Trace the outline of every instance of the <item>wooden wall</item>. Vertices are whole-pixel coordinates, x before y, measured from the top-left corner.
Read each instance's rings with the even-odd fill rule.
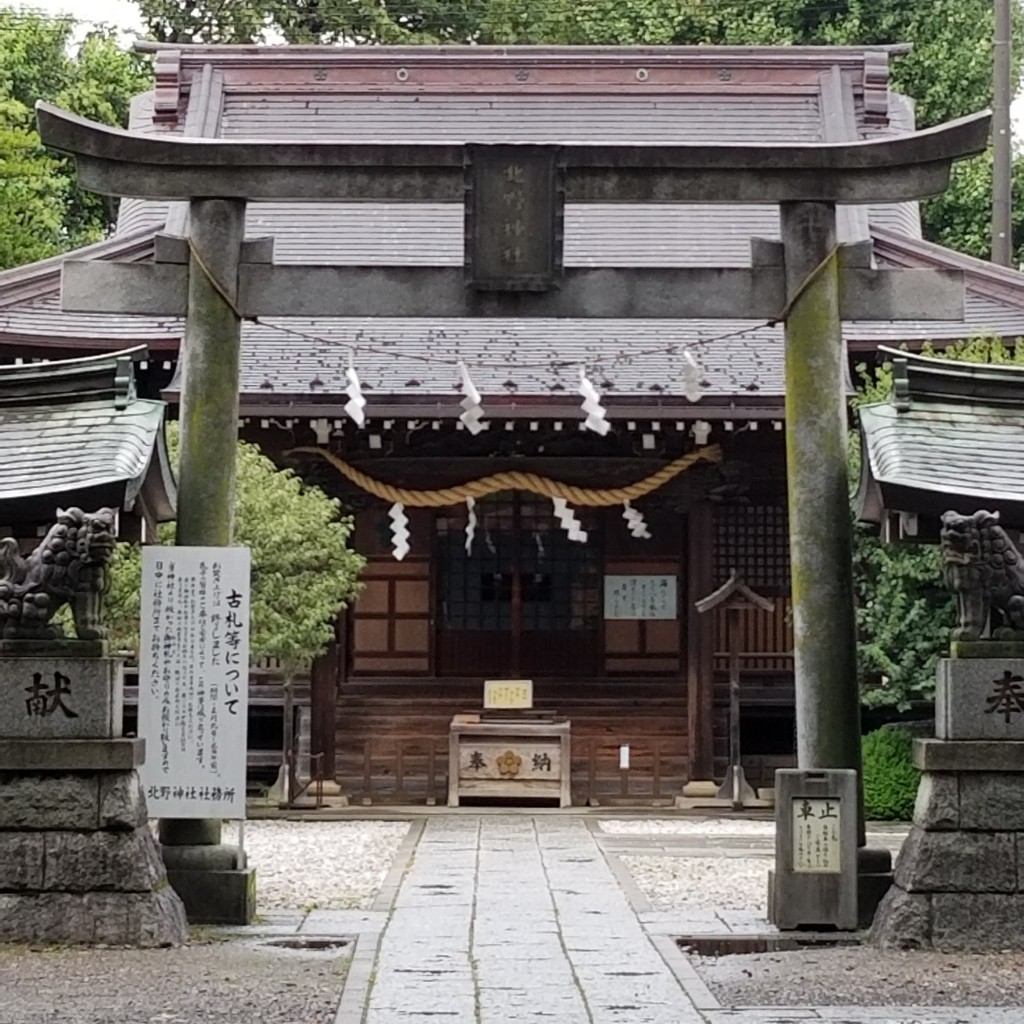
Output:
[[[409,510],[412,551],[401,563],[392,556],[387,517],[383,512],[359,514],[356,518],[355,547],[368,558],[361,578],[363,587],[353,607],[352,640],[352,670],[355,675],[376,676],[426,676],[432,673],[433,623],[432,610],[430,542],[431,519],[423,510]]]
[[[356,676],[385,677],[431,676],[434,672],[434,586],[432,558],[434,547],[433,513],[428,510],[409,510],[411,552],[401,563],[393,558],[386,511],[378,508],[356,515],[355,545],[367,558],[362,590],[353,608],[353,671]],[[693,624],[688,631],[687,605],[696,596],[683,550],[687,519],[681,513],[655,512],[649,516],[652,540],[630,538],[613,511],[605,516],[603,572],[618,575],[677,575],[680,613],[675,620],[604,620],[602,628],[604,651],[596,674],[610,677],[627,676],[678,677],[684,690],[689,647],[695,647]],[[791,672],[792,631],[788,579],[783,564],[788,552],[781,540],[785,524],[774,509],[747,508],[740,511],[715,509],[708,527],[713,535],[691,539],[691,558],[709,545],[713,551],[707,579],[698,589],[716,587],[734,566],[752,586],[775,602],[772,611],[747,610],[742,614],[741,662],[744,673],[776,675]],[[719,611],[706,626],[711,648],[710,671],[724,672],[728,639],[725,613]]]

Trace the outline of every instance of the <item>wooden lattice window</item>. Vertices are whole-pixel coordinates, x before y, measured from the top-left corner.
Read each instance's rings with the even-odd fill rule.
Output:
[[[787,513],[785,507],[761,505],[723,506],[715,509],[714,526],[714,569],[716,586],[725,582],[734,568],[748,586],[765,594],[788,594],[790,587],[790,569]]]

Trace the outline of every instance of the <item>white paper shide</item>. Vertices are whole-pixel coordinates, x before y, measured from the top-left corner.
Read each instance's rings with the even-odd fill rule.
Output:
[[[244,819],[245,803],[250,606],[250,554],[247,548],[193,547],[144,547],[139,688],[139,735],[146,740],[146,756],[141,775],[151,817]]]

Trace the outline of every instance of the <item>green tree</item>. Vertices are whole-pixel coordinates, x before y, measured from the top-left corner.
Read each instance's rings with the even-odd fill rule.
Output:
[[[82,116],[108,124],[126,125],[131,97],[151,85],[148,59],[121,48],[112,30],[96,29],[76,43],[74,20],[0,8],[0,269],[40,259],[102,238],[116,217],[116,203],[80,189],[76,186],[73,161],[46,153],[35,130],[34,107],[37,100],[49,101]]]
[[[332,638],[335,615],[352,600],[358,589],[357,577],[365,561],[348,546],[352,528],[352,518],[342,514],[339,503],[315,487],[306,485],[290,470],[281,470],[255,445],[239,441],[234,543],[251,549],[252,571],[250,655],[253,660],[265,657],[278,658],[289,677],[326,649]],[[134,652],[138,647],[141,559],[138,545],[119,545],[112,572],[112,583],[107,605],[114,644]],[[171,423],[168,433],[172,459],[176,463],[178,427]],[[174,525],[161,527],[161,543],[174,543]]]
[[[0,84],[0,270],[47,257],[61,250],[65,207],[68,185],[60,170],[59,163],[43,150],[33,129],[30,110],[16,100],[4,95]]]
[[[859,663],[864,705],[905,710],[912,701],[933,697],[936,661],[948,651],[949,630],[955,622],[954,599],[943,587],[940,555],[935,545],[901,543],[883,545],[875,528],[860,524],[854,530],[854,571],[859,637]],[[971,362],[1024,364],[1024,344],[1008,346],[998,339],[981,338],[957,343],[941,351],[926,346],[924,355]],[[891,363],[876,367],[860,366],[861,382],[854,406],[887,400],[892,390]],[[856,480],[860,456],[857,434],[851,438],[851,476]]]
[[[991,251],[991,208],[993,160],[991,152],[954,165],[949,191],[923,205],[923,217],[926,234],[931,240],[982,259],[988,259]],[[1014,163],[1013,184],[1013,248],[1015,265],[1024,262],[1024,157],[1017,156]]]

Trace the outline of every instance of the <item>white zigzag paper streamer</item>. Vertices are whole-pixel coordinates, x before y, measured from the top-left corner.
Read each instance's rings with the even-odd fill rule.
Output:
[[[410,550],[409,539],[408,520],[402,503],[394,503],[389,511],[389,517],[391,521],[391,530],[394,558],[399,561],[403,560]]]
[[[630,532],[635,539],[651,539],[651,534],[642,513],[633,507],[628,499],[623,502],[624,511],[622,516],[626,521]]]
[[[481,421],[485,415],[480,394],[471,380],[468,370],[464,363],[460,361],[458,365],[462,383],[461,389],[464,396],[460,403],[464,411],[459,417],[471,434],[475,435],[484,430]]]
[[[348,417],[360,427],[365,426],[365,409],[367,402],[362,393],[360,382],[350,354],[349,366],[346,372],[347,387],[343,390],[350,400],[344,405],[344,410]]]
[[[701,372],[699,364],[693,354],[688,349],[683,352],[684,361],[683,376],[683,395],[691,402],[695,403],[701,399],[703,393],[701,387]]]
[[[573,510],[569,508],[565,498],[552,498],[555,515],[561,526],[566,532],[570,540],[579,543],[586,543],[588,536],[587,532],[582,529],[582,524],[576,517]]]
[[[473,497],[467,497],[466,501],[467,511],[467,521],[465,531],[465,549],[467,556],[471,554],[478,522],[475,506],[476,502]]]
[[[581,407],[586,416],[584,427],[603,436],[610,432],[611,426],[607,419],[607,412],[601,403],[600,396],[593,384],[587,377],[585,369],[581,368],[579,393],[584,399]]]

